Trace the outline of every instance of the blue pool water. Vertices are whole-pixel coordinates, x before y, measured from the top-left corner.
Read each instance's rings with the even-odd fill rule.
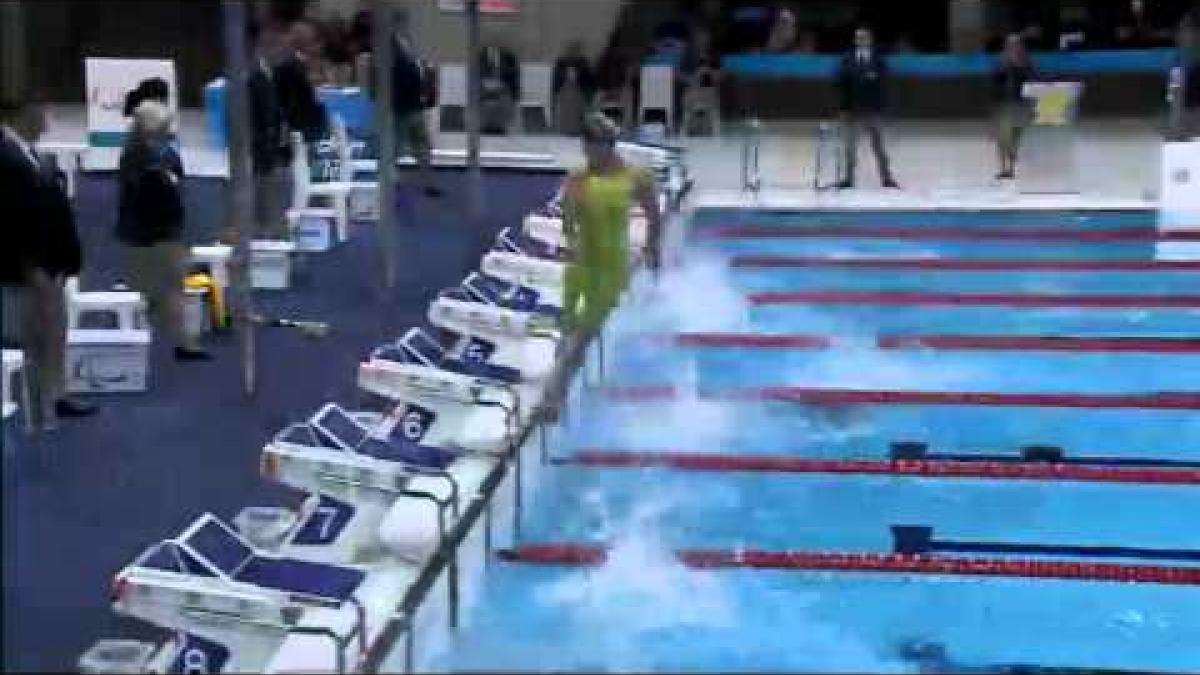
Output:
[[[521,542],[611,545],[608,561],[594,569],[491,562],[481,598],[437,670],[917,672],[899,648],[912,639],[941,643],[955,668],[1021,664],[1192,672],[1200,670],[1200,587],[1108,582],[794,571],[686,570],[669,553],[682,548],[889,552],[892,525],[931,525],[939,539],[1200,550],[1200,486],[772,473],[695,472],[656,468],[605,468],[550,464]],[[839,389],[1108,395],[1200,390],[1200,353],[876,350],[874,337],[882,333],[1156,337],[1200,337],[1200,312],[1184,309],[1031,309],[999,307],[749,306],[743,296],[761,290],[909,290],[931,292],[1186,294],[1200,288],[1200,271],[982,273],[967,271],[730,268],[731,254],[876,255],[960,257],[1150,259],[1151,245],[1122,243],[1044,246],[1045,242],[923,242],[886,249],[857,239],[693,239],[680,270],[638,294],[609,322],[606,386],[672,385],[679,394],[672,400],[613,400],[598,389],[585,391],[551,456],[565,459],[584,449],[772,455],[838,459],[883,458],[894,441],[923,441],[935,452],[1013,454],[1025,444],[1057,444],[1073,454],[1200,461],[1200,411],[911,404],[824,406],[716,398],[724,390],[779,386]],[[697,214],[694,225],[748,224],[798,228],[815,225],[1107,228],[1153,225],[1153,214],[1141,212],[951,212],[801,213],[724,210]],[[827,350],[682,345],[646,339],[646,333],[707,332],[828,335],[835,343]],[[1107,561],[1148,564],[1143,558]]]

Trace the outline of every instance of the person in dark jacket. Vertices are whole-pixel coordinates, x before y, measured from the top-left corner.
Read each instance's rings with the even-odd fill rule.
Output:
[[[520,68],[516,57],[510,50],[494,45],[482,48],[479,57],[482,93],[480,114],[482,130],[486,133],[506,133],[511,124],[521,97]]]
[[[1030,102],[1023,95],[1024,85],[1035,77],[1033,66],[1020,34],[1014,33],[1007,37],[1004,50],[993,78],[993,91],[996,110],[996,123],[997,145],[1000,167],[997,179],[1010,179],[1014,177],[1021,137],[1031,118]]]
[[[855,48],[842,58],[837,78],[844,143],[844,176],[837,186],[840,190],[854,186],[858,136],[861,129],[867,130],[883,187],[898,188],[892,174],[881,128],[886,99],[888,74],[886,62],[875,47],[871,30],[861,26],[854,33]]]
[[[0,188],[5,196],[0,201],[0,222],[6,230],[0,274],[3,287],[4,341],[21,345],[25,353],[32,394],[31,420],[44,429],[54,429],[58,417],[75,417],[93,414],[96,407],[65,395],[65,366],[67,335],[64,290],[66,278],[79,275],[82,264],[82,253],[72,207],[56,167],[39,157],[34,146],[46,126],[41,105],[27,101],[4,101],[0,108]]]
[[[552,86],[553,106],[555,113],[555,125],[559,132],[566,135],[575,135],[579,133],[586,113],[590,110],[596,91],[596,79],[590,63],[584,53],[583,41],[575,40],[570,43],[563,54],[555,62],[552,75]]]
[[[319,100],[309,72],[309,55],[313,50],[311,43],[315,38],[315,31],[308,22],[298,21],[290,28],[286,37],[287,51],[283,59],[275,66],[273,74],[280,105],[287,125],[291,131],[300,131],[306,143],[313,143],[328,135],[328,120],[324,106]]]
[[[144,101],[134,111],[132,127],[119,159],[119,206],[117,237],[127,250],[131,286],[146,297],[150,313],[158,327],[174,341],[176,359],[182,361],[207,360],[209,355],[185,329],[183,308],[184,300],[183,282],[187,271],[188,253],[182,241],[184,216],[181,186],[184,174],[180,157],[168,141],[172,115],[166,107],[155,101]]]
[[[291,155],[283,112],[275,79],[268,58],[270,50],[266,37],[255,24],[248,29],[248,43],[254,51],[250,60],[250,73],[247,81],[250,115],[252,169],[255,183],[255,216],[258,237],[268,239],[286,239],[287,233],[284,217],[284,195]]]
[[[432,147],[426,111],[436,106],[436,75],[434,69],[417,55],[410,41],[404,37],[395,41],[392,74],[392,100],[396,139],[406,143],[417,164],[419,179],[426,195],[433,197],[441,196],[442,192],[434,183],[432,169]]]

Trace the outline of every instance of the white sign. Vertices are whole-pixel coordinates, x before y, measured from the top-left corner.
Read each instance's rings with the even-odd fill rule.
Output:
[[[87,100],[87,121],[89,144],[93,146],[113,147],[121,145],[130,120],[123,115],[125,96],[144,80],[157,77],[166,81],[170,92],[168,104],[175,120],[173,130],[178,128],[178,91],[174,60],[95,58],[86,58],[85,63],[85,80]]]
[[[480,14],[514,14],[518,12],[517,0],[479,0],[480,10]],[[448,12],[461,13],[465,11],[466,5],[466,0],[438,0],[439,9],[444,12]]]

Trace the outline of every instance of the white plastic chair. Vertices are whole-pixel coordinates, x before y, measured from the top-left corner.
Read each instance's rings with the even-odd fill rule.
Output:
[[[672,131],[674,118],[674,70],[672,66],[657,65],[643,66],[641,73],[640,99],[639,104],[638,125],[647,124],[647,113],[652,111],[661,112],[664,117],[663,123],[669,135]]]
[[[64,284],[64,292],[67,309],[68,323],[68,330],[80,330],[83,315],[90,313],[106,313],[117,317],[117,329],[134,330],[143,326],[146,303],[141,293],[133,291],[97,291],[83,292],[79,291],[78,277],[69,277]]]
[[[527,112],[533,112],[540,116],[541,131],[549,129],[552,125],[553,93],[553,68],[550,64],[538,63],[521,65],[521,78],[522,98],[519,104],[519,115],[521,122],[521,128],[524,133],[530,133],[535,130],[527,123],[529,119]]]
[[[374,182],[338,181],[312,182],[306,146],[301,135],[295,131],[292,135],[293,163],[293,209],[301,210],[320,205],[313,203],[319,199],[328,199],[335,214],[336,229],[340,240],[346,240],[349,236],[350,205],[351,193],[356,190],[365,190],[378,189],[378,184]]]

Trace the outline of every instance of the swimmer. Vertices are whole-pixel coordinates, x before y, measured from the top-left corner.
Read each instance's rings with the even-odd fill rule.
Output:
[[[564,228],[575,257],[566,274],[564,294],[564,318],[571,329],[587,333],[597,329],[611,309],[618,303],[629,277],[629,247],[630,209],[635,204],[640,205],[647,219],[647,243],[644,255],[648,267],[657,273],[661,258],[661,221],[653,174],[647,170],[626,165],[615,150],[620,130],[602,114],[592,114],[584,122],[581,136],[587,167],[567,177],[564,193]]]

